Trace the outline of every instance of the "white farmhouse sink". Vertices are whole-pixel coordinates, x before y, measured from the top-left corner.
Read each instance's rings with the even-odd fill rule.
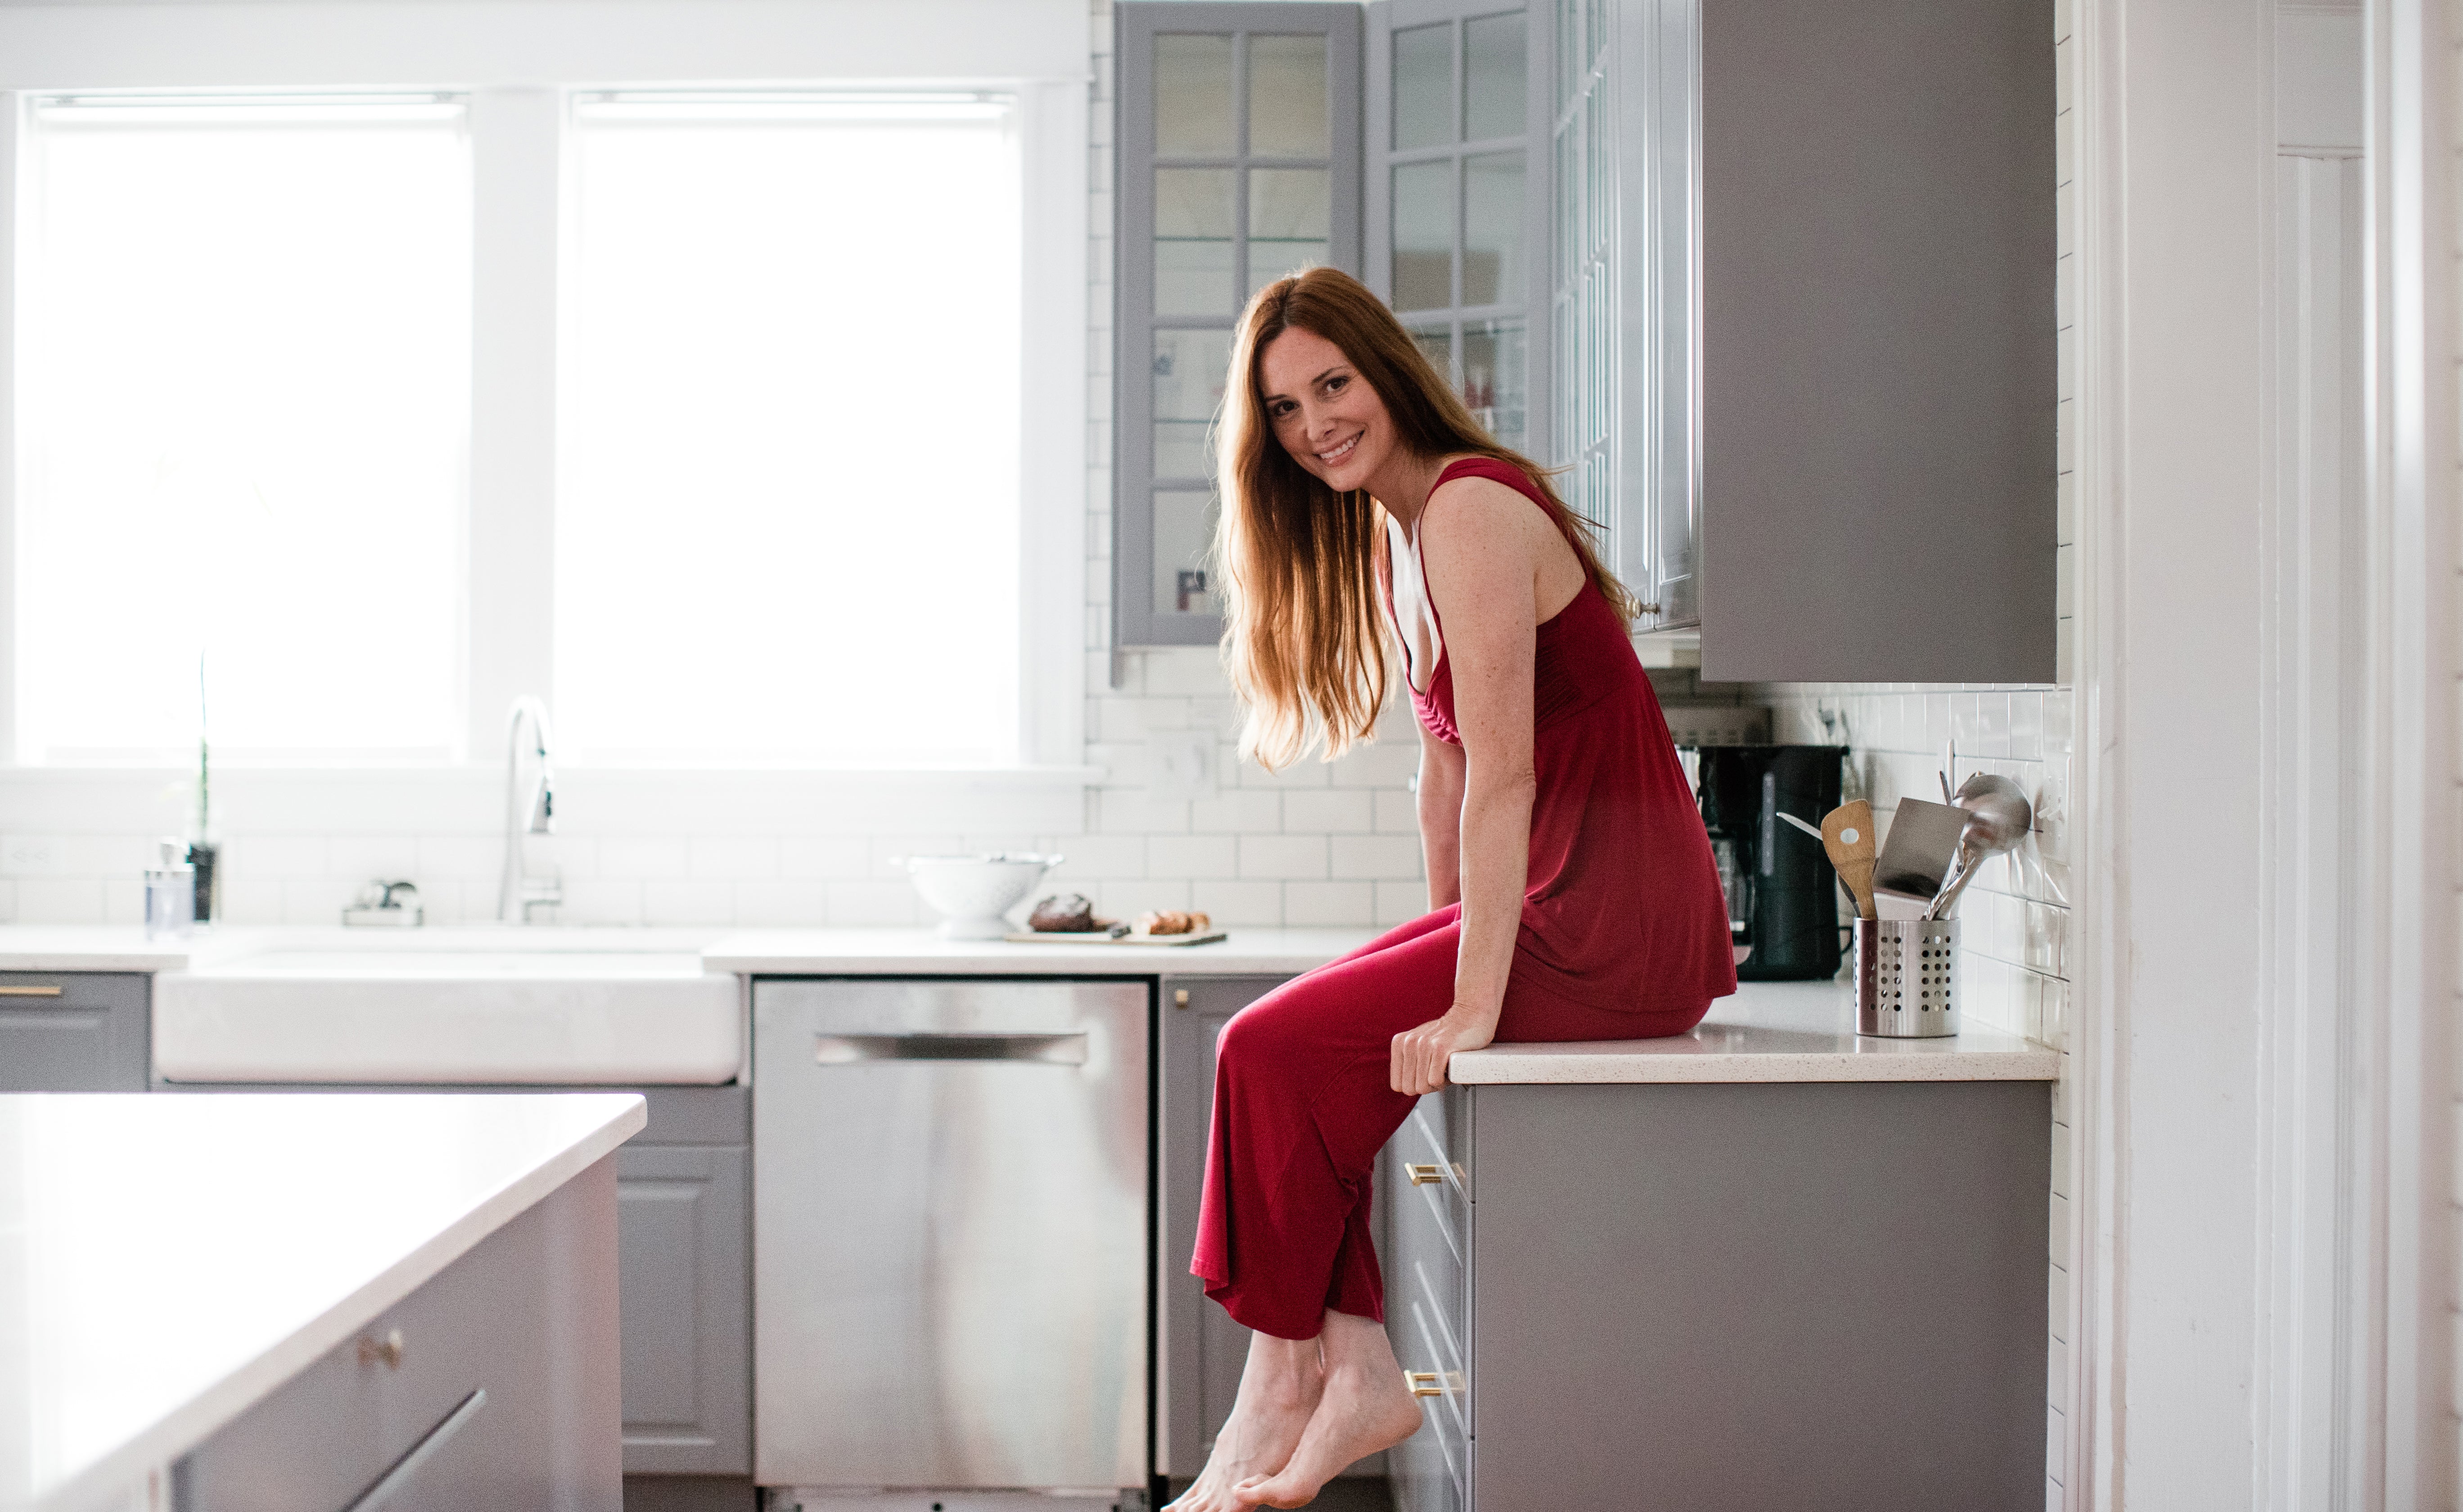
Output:
[[[699,953],[668,940],[643,939],[632,948],[607,948],[606,939],[556,938],[556,933],[470,930],[398,941],[298,939],[270,948],[157,975],[152,1004],[154,1069],[167,1081],[338,1084],[715,1084],[733,1080],[744,1059],[737,978],[703,970]]]

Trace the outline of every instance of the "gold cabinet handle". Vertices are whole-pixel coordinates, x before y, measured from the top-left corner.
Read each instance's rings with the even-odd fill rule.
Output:
[[[1188,989],[1183,988],[1174,990],[1174,1005],[1176,1009],[1186,1009],[1189,1006],[1190,995]]]
[[[1414,1372],[1405,1371],[1405,1376],[1406,1387],[1413,1397],[1443,1396],[1445,1390],[1441,1373],[1433,1372]]]
[[[390,1369],[399,1369],[403,1355],[403,1334],[400,1328],[390,1329],[381,1340],[363,1337],[358,1341],[358,1359],[362,1366],[381,1362]]]
[[[1405,1169],[1410,1182],[1414,1186],[1439,1183],[1444,1180],[1443,1167],[1433,1163],[1423,1164],[1406,1163]]]
[[[0,987],[0,996],[18,997],[60,997],[64,989],[57,985],[7,985]]]

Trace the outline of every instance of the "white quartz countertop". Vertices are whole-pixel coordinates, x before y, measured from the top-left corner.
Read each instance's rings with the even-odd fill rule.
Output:
[[[1853,998],[1840,983],[1743,983],[1735,995],[1716,1001],[1704,1022],[1687,1034],[1648,1040],[1502,1045],[1451,1056],[1449,1077],[1457,1084],[1749,1083],[2017,1080],[2056,1080],[2060,1074],[2059,1051],[2004,1031],[1973,1026],[1955,1036],[1930,1039],[1872,1038],[1855,1034]]]
[[[865,974],[1155,975],[1173,973],[1298,973],[1366,943],[1376,932],[1363,929],[1231,929],[1223,941],[1188,946],[947,940],[928,928],[791,928],[740,931],[574,927],[449,926],[403,929],[337,927],[221,926],[182,940],[150,941],[136,928],[0,926],[0,971],[200,971],[221,976],[252,976],[280,968],[261,958],[315,956],[325,964],[349,954],[486,956],[498,961],[512,955],[697,955],[703,970],[726,973],[798,975]]]
[[[1278,929],[1231,927],[1222,941],[1186,946],[1106,943],[1016,943],[942,940],[931,929],[790,929],[738,932],[723,936],[705,950],[704,961],[710,969],[756,975],[906,974],[1096,975],[1225,974],[1231,973],[1297,974],[1368,943],[1376,932],[1357,929]]]
[[[644,1126],[644,1103],[635,1094],[148,1094],[0,1095],[0,1509],[72,1512],[142,1504],[149,1479]]]

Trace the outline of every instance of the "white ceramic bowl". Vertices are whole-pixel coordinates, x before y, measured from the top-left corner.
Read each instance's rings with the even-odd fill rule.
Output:
[[[905,864],[923,901],[946,917],[938,929],[943,938],[961,940],[999,939],[1012,931],[1005,914],[1027,896],[1062,856],[995,853],[983,854],[908,856]]]

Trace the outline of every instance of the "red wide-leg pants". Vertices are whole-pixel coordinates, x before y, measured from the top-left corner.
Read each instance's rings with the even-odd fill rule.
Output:
[[[1458,904],[1398,927],[1361,949],[1285,983],[1232,1018],[1219,1037],[1207,1173],[1191,1270],[1237,1323],[1294,1341],[1318,1336],[1328,1309],[1383,1321],[1382,1283],[1370,1231],[1372,1163],[1417,1100],[1390,1088],[1390,1042],[1395,1035],[1441,1016],[1451,1004],[1460,928]],[[1508,989],[1496,1035],[1498,1043],[1625,1039],[1684,1032],[1698,1019],[1606,1010],[1515,987]]]

